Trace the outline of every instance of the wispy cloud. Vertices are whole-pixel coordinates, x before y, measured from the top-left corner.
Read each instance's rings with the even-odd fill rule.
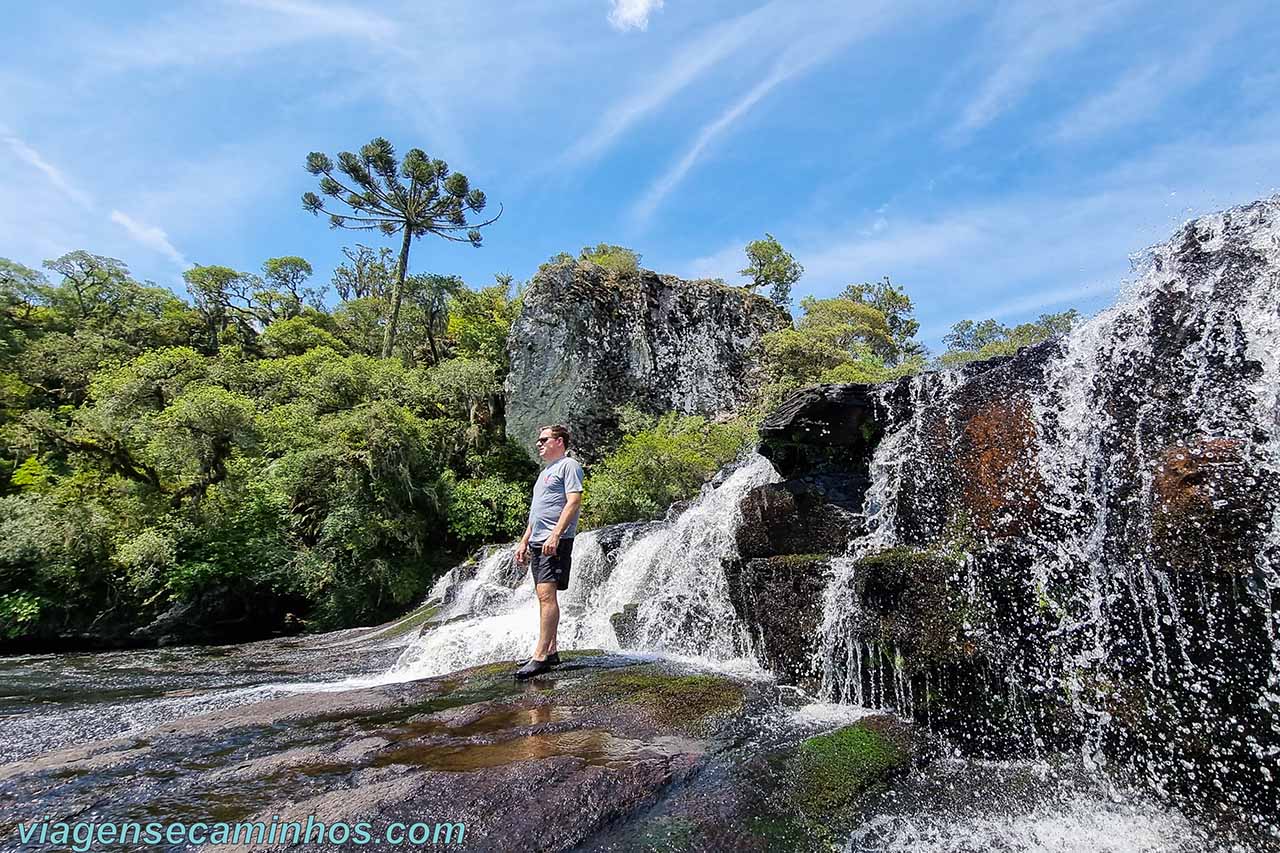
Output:
[[[565,164],[580,164],[600,156],[639,120],[656,111],[700,77],[770,29],[768,23],[783,11],[779,0],[716,26],[680,49],[656,76],[646,76],[644,84],[607,111],[597,124],[571,147],[560,160]]]
[[[136,242],[170,258],[176,264],[184,269],[191,266],[190,262],[184,256],[170,241],[165,231],[158,227],[140,222],[118,210],[111,210],[110,220],[123,227]]]
[[[1026,3],[1012,5],[993,22],[986,42],[981,49],[983,54],[1001,57],[1000,61],[965,106],[961,117],[951,131],[952,137],[961,137],[986,125],[1021,99],[1051,65],[1052,60],[1078,47],[1128,1],[1057,4]]]
[[[633,219],[642,222],[648,219],[667,196],[681,183],[712,141],[723,133],[779,84],[799,71],[801,67],[795,63],[779,62],[767,76],[714,120],[703,127],[689,148],[648,190],[632,210]]]
[[[1274,176],[1280,174],[1280,115],[1274,111],[1239,126],[1234,140],[1194,131],[1182,139],[1144,149],[1125,162],[1068,185],[1047,185],[981,201],[959,200],[930,211],[926,202],[907,217],[877,208],[836,228],[814,229],[808,221],[784,222],[775,232],[806,269],[795,295],[832,296],[850,282],[874,280],[886,275],[905,287],[916,303],[924,341],[934,345],[957,320],[991,318],[1017,322],[1041,312],[1075,307],[1091,311],[1117,295],[1130,275],[1129,257],[1145,247],[1164,240],[1187,218],[1279,191]],[[743,265],[743,240],[678,266],[688,275],[722,276]]]
[[[1169,99],[1204,79],[1211,69],[1213,53],[1220,43],[1239,27],[1240,17],[1219,18],[1216,23],[1198,30],[1192,43],[1176,49],[1161,46],[1159,58],[1139,65],[1131,69],[1106,90],[1084,101],[1060,120],[1051,135],[1052,140],[1059,143],[1075,143],[1094,139],[1121,128],[1137,124],[1156,114]]]
[[[183,11],[157,17],[124,31],[91,32],[95,68],[116,72],[167,67],[192,67],[236,60],[319,39],[346,38],[384,42],[397,34],[396,22],[376,12],[342,5],[326,5],[300,0],[226,0],[217,4],[218,10],[200,14]]]
[[[663,9],[664,0],[612,0],[612,8],[608,17],[609,23],[616,29],[623,31],[632,29],[647,30],[650,15],[655,11]]]
[[[631,210],[631,218],[640,225],[647,221],[663,201],[684,179],[714,141],[725,133],[782,83],[807,71],[828,60],[853,41],[883,27],[895,15],[885,5],[864,4],[854,16],[832,18],[825,14],[810,20],[813,29],[784,51],[764,77],[714,119],[701,128],[691,144],[647,190]],[[897,12],[906,12],[905,3]]]
[[[15,136],[7,135],[0,137],[19,159],[43,173],[46,177],[57,189],[82,208],[92,209],[93,203],[89,195],[74,185],[64,173],[45,159],[40,153]]]
[[[331,34],[379,40],[392,38],[398,30],[393,21],[365,7],[315,3],[304,0],[236,0],[239,4],[288,17],[293,24],[307,26],[309,35]]]

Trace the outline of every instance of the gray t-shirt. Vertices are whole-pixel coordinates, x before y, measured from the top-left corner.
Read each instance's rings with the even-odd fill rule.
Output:
[[[567,502],[567,493],[583,491],[583,467],[576,459],[566,456],[548,464],[540,473],[535,484],[529,515],[529,524],[531,528],[530,542],[543,542],[554,529]],[[562,539],[575,537],[579,512],[560,535]]]

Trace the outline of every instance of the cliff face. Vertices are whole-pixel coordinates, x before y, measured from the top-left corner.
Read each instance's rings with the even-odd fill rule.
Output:
[[[506,383],[507,433],[528,446],[530,453],[539,426],[560,421],[571,427],[574,454],[587,463],[599,457],[601,448],[617,436],[616,406],[629,402],[652,414],[668,411],[714,416],[739,412],[760,380],[747,354],[762,334],[790,326],[790,317],[764,297],[711,281],[689,281],[644,270],[632,275],[614,273],[592,264],[568,261],[541,269],[526,291],[522,312],[511,328],[508,345],[511,367]]]
[[[1263,824],[1280,809],[1280,640],[1280,196],[1193,221],[1150,253],[1128,298],[1057,340],[996,360],[874,387],[824,385],[798,392],[761,424],[761,449],[785,480],[748,497],[743,517],[758,528],[820,529],[834,508],[854,513],[842,541],[814,547],[754,535],[737,570],[794,589],[823,620],[757,617],[762,642],[791,679],[818,678],[831,699],[896,708],[982,751],[1022,754],[1069,746],[1105,757],[1186,803]],[[794,576],[827,566],[826,600]],[[752,616],[761,610],[740,594],[738,611]],[[777,556],[819,550],[786,564]],[[820,626],[798,637],[795,624]]]

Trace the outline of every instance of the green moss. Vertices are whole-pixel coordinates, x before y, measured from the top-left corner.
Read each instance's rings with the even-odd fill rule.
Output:
[[[701,729],[711,718],[738,710],[743,706],[743,688],[729,678],[704,674],[674,675],[654,670],[632,671],[608,672],[576,688],[579,698],[589,701],[619,701],[649,709],[660,724],[681,728]]]
[[[790,851],[790,853],[810,853],[808,851],[831,850],[830,842],[835,840],[835,833],[829,832],[825,826],[818,821],[806,820],[803,816],[793,815],[754,815],[746,820],[746,828],[753,835],[764,840],[769,851]]]
[[[509,675],[525,661],[505,660],[475,666],[458,671],[468,677],[486,677],[500,675]],[[582,650],[567,650],[560,653],[562,662],[576,659],[599,656],[605,654],[604,650],[596,649],[584,649]]]
[[[601,656],[605,654],[604,650],[600,649],[584,649],[580,650],[575,650],[565,651],[561,653],[562,660],[570,660],[580,658],[594,657]]]
[[[899,546],[861,558],[858,562],[857,566],[897,573],[907,573],[924,563],[947,562],[958,566],[958,561],[954,555],[934,550],[922,550],[904,546]]]
[[[859,426],[859,431],[864,441],[870,447],[874,447],[882,437],[884,433],[884,428],[880,423],[870,420],[866,420]]]
[[[819,815],[845,809],[868,791],[882,787],[887,776],[907,761],[908,752],[890,736],[864,721],[829,733],[808,738],[800,746],[796,755],[796,796],[807,813]]]
[[[810,553],[806,554],[789,554],[766,558],[778,566],[790,568],[797,568],[816,563],[824,562],[830,559],[832,555],[827,553]]]
[[[474,677],[484,677],[503,674],[510,674],[517,668],[522,665],[523,661],[508,660],[504,660],[476,666],[460,671]]]
[[[420,609],[406,616],[387,631],[385,636],[393,637],[400,636],[422,626],[426,623],[440,610],[441,604],[438,602]]]
[[[641,851],[664,851],[668,853],[697,849],[696,844],[703,836],[702,830],[695,822],[688,818],[679,816],[660,816],[647,821],[637,828],[635,834],[627,839],[629,849]]]
[[[933,664],[969,662],[990,651],[987,628],[993,618],[986,603],[970,595],[967,584],[959,581],[965,571],[963,558],[944,551],[897,547],[861,558],[854,569],[856,589],[868,617],[862,629],[866,639],[894,646],[902,653],[903,667],[910,674]]]

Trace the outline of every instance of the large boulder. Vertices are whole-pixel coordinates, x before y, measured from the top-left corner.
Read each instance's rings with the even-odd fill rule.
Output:
[[[790,486],[823,487],[866,515],[867,537],[854,542],[832,579],[846,590],[825,624],[826,685],[833,697],[896,708],[984,751],[1018,753],[1086,746],[1183,803],[1264,825],[1280,808],[1280,662],[1275,589],[1280,589],[1280,303],[1280,196],[1192,221],[1138,260],[1136,284],[1121,303],[1058,338],[1001,358],[876,386],[830,385],[798,392],[763,422],[761,448]],[[821,503],[797,504],[796,528],[819,527]]]
[[[539,426],[561,421],[572,429],[575,454],[588,464],[618,435],[616,408],[627,402],[652,415],[668,411],[724,417],[741,411],[762,378],[749,352],[764,333],[790,327],[790,317],[765,297],[717,281],[687,280],[646,270],[616,273],[588,262],[567,261],[543,266],[526,290],[521,311],[510,332],[508,346],[511,367],[506,382],[506,431],[534,453],[532,442]]]

